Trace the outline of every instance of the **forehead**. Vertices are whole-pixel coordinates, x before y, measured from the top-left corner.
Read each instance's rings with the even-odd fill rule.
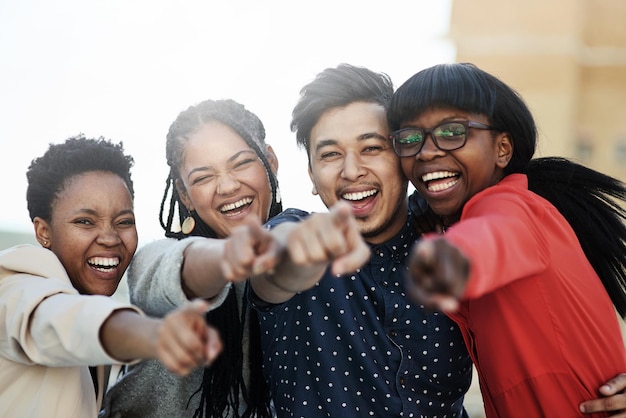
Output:
[[[380,104],[364,102],[355,102],[343,107],[330,109],[323,113],[311,131],[310,145],[312,153],[320,146],[324,145],[330,141],[338,145],[347,144],[357,141],[365,135],[374,133],[386,138],[388,134],[388,130],[385,112],[385,109]]]
[[[93,208],[97,206],[110,207],[114,206],[125,209],[132,209],[133,204],[131,195],[125,182],[122,178],[113,173],[104,171],[91,171],[69,177],[66,181],[53,202],[53,213],[58,209],[64,211],[69,210],[66,208]]]
[[[211,165],[222,162],[231,157],[236,153],[245,150],[254,151],[239,134],[238,134],[229,126],[218,121],[212,121],[203,125],[189,137],[186,143],[183,161],[183,165],[189,166],[204,165]]]

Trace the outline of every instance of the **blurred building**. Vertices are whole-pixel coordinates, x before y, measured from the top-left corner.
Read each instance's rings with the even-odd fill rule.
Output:
[[[513,87],[525,98],[536,118],[539,130],[538,156],[556,155],[572,158],[622,180],[626,180],[626,0],[528,0],[520,1],[486,0],[453,0],[451,14],[450,37],[456,47],[458,62],[469,61],[496,75]]]
[[[452,0],[449,38],[456,48],[456,61],[473,63],[498,77],[518,91],[526,101],[535,116],[539,132],[537,156],[564,156],[575,160],[626,182],[626,0]],[[478,386],[475,381],[466,399],[466,406],[472,418],[484,418]]]

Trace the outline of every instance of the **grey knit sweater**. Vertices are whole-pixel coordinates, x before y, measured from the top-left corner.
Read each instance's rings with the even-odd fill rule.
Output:
[[[199,404],[200,392],[191,398],[202,384],[203,368],[198,368],[186,377],[180,377],[170,372],[156,360],[146,360],[133,365],[107,392],[99,418],[120,418],[124,417],[149,418],[192,417]],[[188,301],[181,287],[181,271],[184,249],[195,240],[204,238],[190,237],[182,240],[166,239],[155,241],[144,246],[137,252],[129,268],[127,277],[131,302],[139,307],[148,315],[154,317],[162,317]],[[210,301],[210,309],[215,309],[224,302],[229,288],[225,288],[217,297]],[[248,364],[248,327],[245,328],[243,338],[244,364]],[[239,303],[246,303],[243,282],[236,287]],[[249,370],[243,370],[244,381],[249,385]],[[246,402],[240,398],[240,413],[246,409]]]

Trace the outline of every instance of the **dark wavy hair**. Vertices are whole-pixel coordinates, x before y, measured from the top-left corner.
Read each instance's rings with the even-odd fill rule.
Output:
[[[193,417],[222,417],[230,414],[234,417],[239,417],[239,397],[241,393],[249,408],[241,415],[242,418],[253,417],[263,418],[271,416],[269,389],[262,373],[262,358],[259,325],[255,310],[249,310],[246,302],[242,303],[240,313],[235,287],[231,286],[229,293],[221,306],[207,313],[206,320],[218,329],[224,343],[224,350],[215,362],[204,370],[202,385],[192,397],[200,394],[200,404]],[[277,177],[271,168],[266,154],[265,129],[260,119],[242,105],[232,100],[206,100],[181,112],[171,125],[167,134],[166,149],[167,162],[170,169],[160,209],[159,219],[167,237],[183,239],[188,235],[173,228],[175,218],[180,225],[187,216],[193,216],[196,225],[190,235],[211,238],[217,238],[213,229],[201,219],[195,211],[190,213],[181,200],[176,187],[176,181],[180,181],[180,169],[182,165],[187,141],[195,132],[208,122],[217,121],[229,126],[255,151],[265,168],[272,194],[272,199],[269,215],[270,219],[282,211]],[[243,366],[243,333],[247,325],[249,332],[250,387],[246,387],[242,374]],[[163,219],[168,196],[170,197],[167,218]],[[250,323],[245,323],[247,317]]]
[[[400,128],[402,124],[417,117],[426,110],[436,108],[454,108],[488,117],[490,125],[509,134],[513,143],[513,156],[504,174],[527,173],[529,189],[552,203],[567,220],[576,234],[583,250],[608,292],[616,309],[622,317],[626,317],[626,199],[626,185],[619,180],[564,158],[558,157],[533,158],[536,149],[537,131],[534,119],[529,109],[518,93],[494,76],[469,63],[435,65],[417,73],[407,80],[394,94],[387,114],[389,126],[392,131]]]
[[[132,157],[125,154],[122,142],[115,144],[103,137],[95,138],[86,138],[82,133],[64,140],[66,141],[56,144],[50,143],[47,151],[40,157],[33,159],[26,173],[28,184],[26,196],[28,210],[31,221],[37,216],[49,222],[51,220],[52,206],[54,202],[66,185],[66,181],[70,178],[87,172],[100,171],[110,172],[121,177],[127,186],[132,198],[134,199],[134,189],[130,171],[135,162]]]
[[[386,109],[393,94],[393,85],[389,76],[384,73],[377,73],[366,68],[343,63],[333,68],[328,68],[319,73],[313,81],[303,87],[300,92],[300,98],[292,112],[291,130],[296,133],[296,138],[298,146],[305,149],[310,160],[309,142],[311,131],[322,115],[329,109],[346,106],[352,103],[361,101],[365,102],[378,103]]]

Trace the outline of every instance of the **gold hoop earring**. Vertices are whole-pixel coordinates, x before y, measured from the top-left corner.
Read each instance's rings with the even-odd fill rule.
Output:
[[[182,229],[183,234],[187,235],[191,233],[194,229],[195,227],[195,219],[193,218],[191,212],[188,217],[184,219],[184,220],[181,226],[181,231]]]

